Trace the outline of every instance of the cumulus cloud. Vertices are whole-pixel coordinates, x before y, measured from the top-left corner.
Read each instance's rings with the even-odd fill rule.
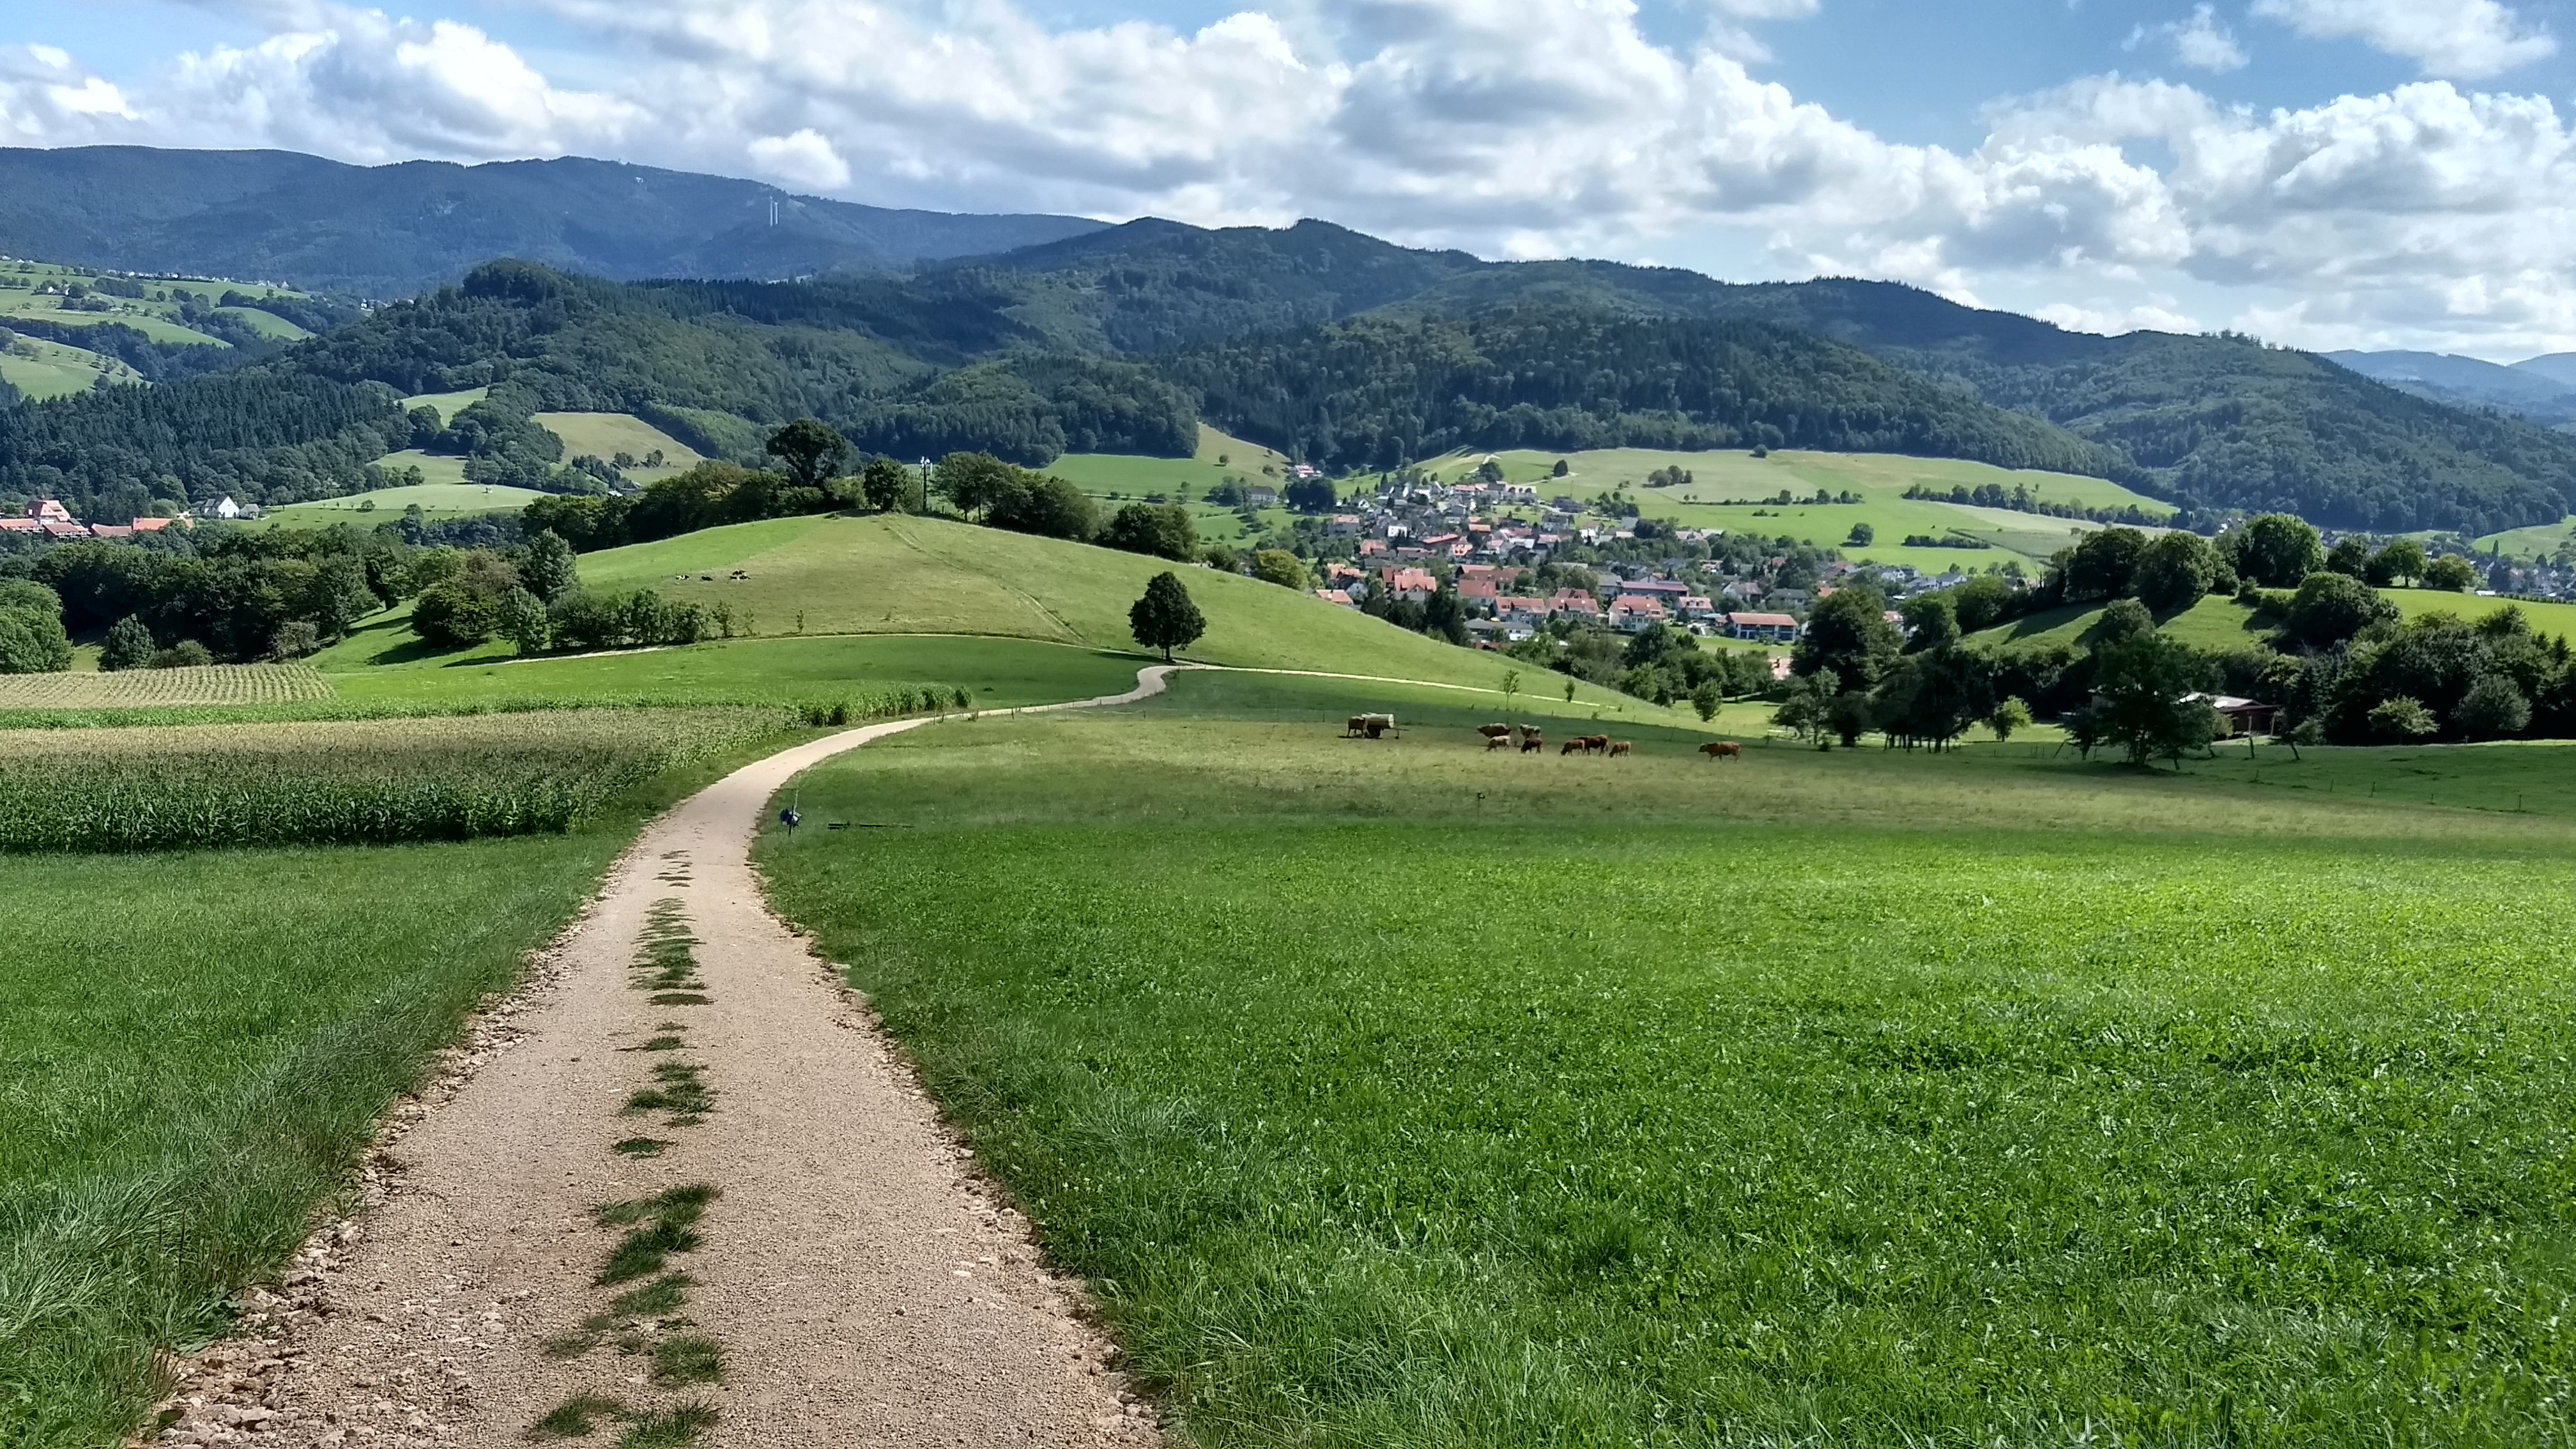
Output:
[[[2254,0],[2253,13],[2283,22],[2310,38],[2354,38],[2389,54],[2416,62],[2426,76],[2474,80],[2490,77],[2554,54],[2558,44],[2545,28],[2527,25],[2513,9],[2495,0]]]
[[[2243,69],[2250,61],[2231,30],[2217,19],[2213,4],[2199,4],[2188,21],[2167,23],[2152,27],[2141,24],[2135,27],[2122,48],[2134,51],[2153,36],[2170,41],[2176,59],[2183,65],[2202,70],[2221,73]]]
[[[274,31],[265,42],[183,56],[152,86],[120,91],[58,50],[0,49],[0,136],[42,145],[113,139],[199,145],[280,145],[358,161],[591,154],[737,174],[878,204],[1162,215],[1205,224],[1277,224],[1315,214],[1410,243],[1464,246],[1494,256],[1635,255],[1657,239],[1727,230],[1782,274],[1850,272],[1915,281],[1967,301],[2001,287],[2089,330],[2189,324],[2160,289],[2184,283],[2260,290],[2264,325],[2299,341],[2370,333],[2457,345],[2465,335],[2576,341],[2576,137],[2545,98],[2466,92],[2442,80],[2270,114],[2225,107],[2187,84],[2102,76],[1999,108],[1973,149],[1896,144],[1760,77],[1723,44],[1659,44],[1642,32],[1633,0],[1319,0],[1275,14],[1246,10],[1189,32],[1145,23],[1052,28],[1002,0],[536,0],[615,63],[618,80],[591,91],[567,86],[494,37],[453,21],[401,19],[324,0],[266,0]],[[2154,34],[2206,69],[2244,58],[2212,7]],[[1794,19],[1815,0],[1707,0],[1712,24]]]

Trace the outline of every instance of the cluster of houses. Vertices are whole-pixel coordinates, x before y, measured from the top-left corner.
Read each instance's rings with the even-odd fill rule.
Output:
[[[1527,587],[1537,567],[1571,545],[1592,545],[1635,536],[1626,527],[1577,527],[1584,508],[1569,496],[1550,500],[1535,524],[1489,512],[1500,507],[1540,505],[1537,487],[1470,481],[1451,485],[1417,482],[1390,485],[1375,496],[1370,511],[1338,514],[1326,521],[1329,536],[1356,540],[1357,561],[1326,565],[1319,597],[1355,609],[1381,593],[1405,601],[1425,601],[1450,578],[1472,633],[1489,640],[1518,643],[1563,617],[1635,635],[1658,623],[1706,636],[1782,645],[1796,642],[1805,610],[1840,583],[1866,579],[1894,599],[1963,582],[1963,574],[1927,576],[1905,566],[1834,564],[1815,589],[1780,588],[1751,577],[1729,581],[1675,559],[1660,568],[1601,574],[1593,590],[1557,589],[1543,593]],[[1671,537],[1693,544],[1711,535],[1683,528]]]
[[[30,504],[23,517],[0,517],[0,533],[43,536],[55,540],[104,539],[129,539],[138,534],[158,532],[176,524],[186,527],[186,519],[156,518],[133,518],[130,524],[93,524],[80,522],[58,501],[47,499]]]

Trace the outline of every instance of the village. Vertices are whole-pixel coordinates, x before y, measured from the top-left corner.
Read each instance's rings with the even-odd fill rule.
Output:
[[[1568,495],[1543,500],[1536,486],[1470,480],[1450,485],[1413,478],[1353,498],[1363,511],[1337,512],[1324,521],[1325,537],[1351,556],[1318,565],[1320,599],[1360,610],[1376,599],[1422,604],[1446,586],[1453,590],[1470,635],[1483,644],[1505,645],[1527,641],[1558,620],[1635,636],[1659,624],[1705,638],[1784,646],[1797,642],[1806,610],[1847,583],[1867,581],[1892,601],[1965,582],[1961,571],[1929,576],[1909,566],[1828,561],[1815,566],[1812,581],[1796,576],[1782,555],[1737,562],[1711,546],[1722,534],[1686,528],[1657,528],[1649,540],[1684,545],[1689,554],[1648,561],[1603,561],[1606,555],[1641,555],[1636,519],[1586,523],[1587,505]],[[1578,556],[1590,587],[1549,586],[1570,555]]]

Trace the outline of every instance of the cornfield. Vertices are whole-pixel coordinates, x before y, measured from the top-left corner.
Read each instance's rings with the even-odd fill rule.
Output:
[[[15,732],[0,759],[0,851],[126,851],[244,845],[406,842],[568,831],[579,825],[613,793],[664,769],[741,746],[793,727],[796,717],[785,709],[717,708],[601,710],[374,721]]]
[[[332,699],[335,692],[325,675],[306,664],[254,664],[118,671],[111,673],[76,672],[0,675],[0,710],[145,708],[194,705],[261,704]]]

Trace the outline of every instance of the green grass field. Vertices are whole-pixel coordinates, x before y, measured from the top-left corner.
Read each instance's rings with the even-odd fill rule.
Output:
[[[1488,758],[1465,732],[1472,713],[1374,745],[1334,737],[1357,696],[1326,685],[1189,677],[1169,699],[1102,717],[944,725],[870,747],[800,781],[805,814],[916,828],[764,838],[760,854],[783,910],[844,962],[1063,1266],[1090,1278],[1136,1369],[1199,1445],[2539,1444],[2576,1433],[2561,1385],[2576,1362],[2576,1171],[2571,1171],[2570,791],[2509,815],[2516,781],[2567,778],[2553,748],[2312,752],[2258,786],[2239,759],[2158,775],[1985,746],[1942,755],[1773,749],[1715,766],[1648,735],[1631,761]],[[2445,804],[2351,788],[2403,779],[2426,756],[2443,762]]]
[[[314,335],[303,327],[273,313],[254,307],[230,307],[217,309],[221,314],[238,319],[261,337],[288,342],[304,340]]]
[[[1284,455],[1201,424],[1196,454],[1187,459],[1105,454],[1066,454],[1042,471],[1070,481],[1104,504],[1104,512],[1158,494],[1170,501],[1187,501],[1204,541],[1233,544],[1244,540],[1248,532],[1233,508],[1206,503],[1208,493],[1229,478],[1283,491],[1288,461]],[[1285,526],[1291,514],[1275,506],[1261,512],[1264,527]]]
[[[636,483],[649,483],[680,474],[703,460],[698,452],[639,418],[619,413],[540,413],[534,419],[562,442],[566,460],[587,455],[611,462],[620,451],[640,460],[659,450],[667,460],[659,469],[640,465],[622,470]]]
[[[1127,612],[1149,578],[1175,565],[1144,556],[932,519],[882,516],[793,518],[719,528],[582,557],[582,578],[591,588],[652,588],[679,599],[727,603],[763,636],[800,632],[811,634],[958,634],[1024,637],[1115,651],[1133,650]],[[1208,618],[1208,631],[1189,657],[1225,664],[1336,671],[1492,687],[1508,662],[1426,639],[1302,594],[1235,575],[1181,566],[1179,572]]]
[[[2530,602],[2427,590],[2385,589],[2378,591],[2408,618],[2444,611],[2472,621],[2509,607],[2519,608],[2539,634],[2576,636],[2576,604]],[[2187,610],[2160,620],[2162,631],[2197,648],[2221,652],[2251,647],[2268,642],[2274,629],[2270,622],[2257,626],[2255,611],[2228,598],[2207,596]],[[2080,646],[2106,607],[2098,604],[2070,606],[2040,612],[1972,635],[1971,641],[1982,645],[2041,646],[2056,643]]]
[[[486,386],[446,393],[418,395],[403,399],[402,406],[406,412],[425,406],[437,412],[443,422],[452,422],[457,413],[488,396],[490,389]]]
[[[1536,485],[1543,500],[1565,495],[1587,502],[1598,494],[1624,488],[1638,499],[1646,515],[1696,527],[1796,538],[1861,561],[1904,564],[1935,575],[1953,567],[1973,573],[2010,559],[2031,570],[2090,526],[2040,515],[1903,498],[1911,487],[2022,486],[2044,501],[2116,508],[2133,505],[2159,516],[2171,514],[2169,506],[2102,479],[2046,472],[2005,470],[1981,463],[1894,455],[1779,452],[1758,460],[1745,451],[1682,453],[1640,449],[1614,449],[1560,455],[1526,450],[1451,455],[1434,463],[1433,471],[1448,482],[1467,478],[1489,455],[1502,466],[1506,481]],[[1938,537],[1961,535],[1990,544],[1986,549],[1907,548],[1901,540],[1913,533]],[[1862,495],[1860,504],[1770,503],[1782,489],[1810,499],[1819,488]],[[1695,481],[1686,487],[1648,489],[1646,477],[1667,467],[1688,471]],[[1875,532],[1871,545],[1845,546],[1852,527],[1866,522]],[[1566,477],[1552,475],[1560,458],[1570,466]]]
[[[2551,557],[2576,538],[2576,516],[2555,523],[2512,530],[2480,537],[2473,541],[2481,552],[2501,551],[2508,558],[2527,560]]]
[[[448,659],[330,673],[342,700],[355,704],[458,705],[533,699],[648,699],[677,702],[801,704],[891,686],[967,686],[983,707],[1003,708],[1120,693],[1133,686],[1140,660],[1131,654],[1106,655],[1080,647],[1014,639],[837,636],[732,641],[600,656],[518,661],[504,649]],[[411,637],[399,621],[376,624],[331,663],[402,647]]]
[[[317,527],[346,522],[366,525],[396,521],[410,506],[420,506],[426,519],[453,518],[500,512],[514,512],[546,494],[534,490],[463,481],[461,459],[406,452],[382,459],[382,467],[421,466],[425,476],[454,475],[452,479],[286,505],[264,513],[262,521],[272,525]]]
[[[21,337],[0,352],[0,375],[31,400],[65,396],[94,389],[102,372],[121,384],[140,380],[125,363],[78,347],[30,337]]]

